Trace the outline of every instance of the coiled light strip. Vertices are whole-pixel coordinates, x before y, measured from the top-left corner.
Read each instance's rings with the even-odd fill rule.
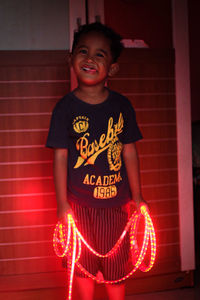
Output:
[[[99,283],[107,283],[111,284],[118,283],[127,279],[138,269],[144,272],[148,271],[152,268],[155,261],[156,251],[156,240],[154,227],[151,218],[145,205],[140,206],[140,213],[133,213],[120,237],[114,246],[110,251],[105,254],[101,254],[94,250],[87,242],[78,230],[71,214],[67,214],[66,219],[66,224],[58,222],[54,230],[53,241],[53,245],[55,252],[58,257],[62,257],[67,256],[68,268],[69,274],[68,295],[67,299],[71,300],[72,294],[72,289],[74,270],[76,264],[82,272],[86,275]],[[86,270],[78,261],[80,257],[81,253],[81,245],[82,243],[95,255],[101,258],[105,258],[110,256],[114,254],[119,248],[126,234],[130,229],[130,248],[131,248],[133,264],[134,266],[131,272],[130,272],[122,278],[112,281],[102,280],[93,275]],[[141,217],[144,217],[144,235],[142,245],[140,251],[139,250],[136,237],[137,233],[138,224]],[[149,241],[150,239],[150,250],[151,252],[149,264],[150,265],[146,266],[143,261],[148,249]]]

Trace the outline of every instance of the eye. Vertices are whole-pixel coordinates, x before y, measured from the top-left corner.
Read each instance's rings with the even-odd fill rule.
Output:
[[[98,57],[104,57],[104,55],[100,52],[99,52],[95,55]]]
[[[85,49],[81,49],[80,48],[79,53],[83,54],[87,54],[87,50]]]

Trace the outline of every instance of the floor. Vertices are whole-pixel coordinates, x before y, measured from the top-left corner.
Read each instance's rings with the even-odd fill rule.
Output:
[[[126,297],[125,300],[200,300],[200,270],[199,270],[195,272],[195,284],[194,288],[185,288],[167,291],[152,293],[144,294],[129,296]]]
[[[126,296],[125,300],[200,300],[200,269],[195,275],[195,287],[193,288],[185,288],[167,291],[151,293],[134,295],[130,296]],[[8,292],[0,293],[0,299],[13,300],[13,299],[18,300],[42,300],[46,299],[53,300],[65,299],[66,293],[67,292],[63,289],[51,289],[47,290],[41,290],[13,292],[14,293]]]
[[[189,289],[182,289],[171,291],[155,293],[147,294],[143,294],[139,295],[129,296],[124,299],[129,300],[171,300],[199,300],[200,298],[200,290],[191,289],[191,288]]]

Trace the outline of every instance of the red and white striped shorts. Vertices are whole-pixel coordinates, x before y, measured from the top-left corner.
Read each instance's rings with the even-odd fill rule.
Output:
[[[122,233],[128,221],[128,215],[127,204],[126,206],[111,208],[94,208],[82,207],[73,203],[72,206],[78,229],[89,244],[93,248],[98,252],[102,254],[105,254],[112,249]],[[115,254],[107,258],[100,258],[91,253],[83,244],[82,251],[79,261],[82,266],[88,270],[91,274],[96,275],[98,271],[101,271],[105,280],[116,280],[127,275],[130,245],[129,234],[126,234],[125,238]],[[87,277],[76,266],[75,273],[76,275],[82,277]]]

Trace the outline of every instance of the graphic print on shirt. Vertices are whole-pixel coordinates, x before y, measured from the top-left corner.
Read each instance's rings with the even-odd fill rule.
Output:
[[[96,177],[95,175],[86,174],[84,179],[83,184],[89,185],[94,187],[93,194],[94,198],[105,199],[112,198],[117,195],[117,190],[116,183],[121,181],[122,179],[120,174],[120,170],[122,165],[121,155],[122,149],[122,144],[119,139],[118,135],[123,132],[124,122],[122,114],[120,112],[118,121],[114,124],[113,116],[109,118],[106,132],[101,134],[99,140],[95,140],[89,143],[89,139],[90,133],[86,131],[89,129],[89,120],[87,117],[81,116],[75,118],[72,124],[73,128],[76,133],[85,133],[76,141],[76,148],[79,154],[76,164],[74,166],[75,169],[86,166],[86,165],[90,164],[94,165],[97,158],[100,155],[105,151],[107,151],[107,160],[109,167],[110,171],[114,171],[114,174]]]
[[[72,124],[73,126],[73,128],[76,133],[80,133],[85,132],[88,130],[89,124],[89,118],[88,118],[84,116],[79,116],[75,118]]]

